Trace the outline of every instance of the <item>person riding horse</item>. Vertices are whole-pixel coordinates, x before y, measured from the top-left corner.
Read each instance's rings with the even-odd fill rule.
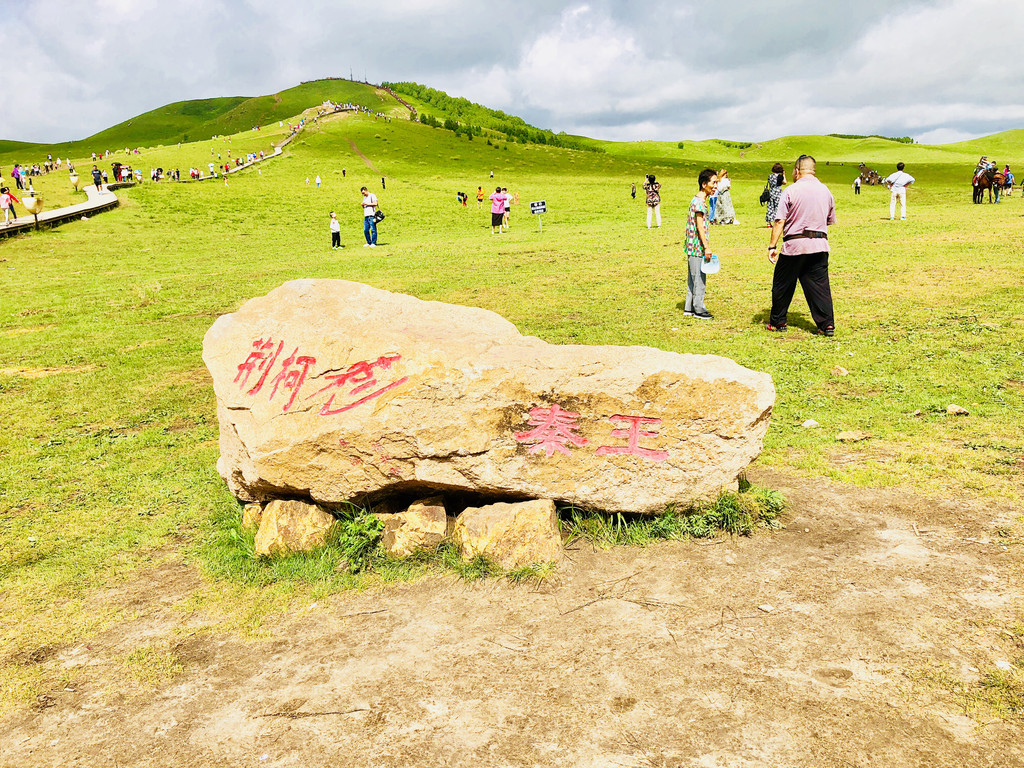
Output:
[[[976,167],[972,182],[972,186],[977,186],[979,178],[988,170],[994,170],[996,167],[995,163],[988,160],[986,156],[983,155],[980,159]]]
[[[972,181],[973,193],[973,203],[980,204],[983,200],[983,193],[987,188],[990,202],[999,202],[1005,180],[1005,175],[997,170],[998,166],[995,162],[989,161],[983,156],[977,167]]]

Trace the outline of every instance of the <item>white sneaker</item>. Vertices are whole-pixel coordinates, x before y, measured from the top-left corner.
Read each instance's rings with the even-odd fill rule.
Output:
[[[368,243],[366,243],[362,246],[365,247],[370,247],[370,244]]]
[[[376,247],[376,244],[369,244],[369,247],[374,248],[372,247]]]

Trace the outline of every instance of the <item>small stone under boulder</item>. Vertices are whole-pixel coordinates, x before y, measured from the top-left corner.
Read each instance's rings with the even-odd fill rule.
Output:
[[[335,521],[334,517],[315,505],[293,500],[275,500],[266,505],[263,511],[255,542],[255,555],[263,557],[306,551],[324,544],[328,534]]]
[[[245,529],[258,529],[261,522],[263,510],[262,505],[258,503],[251,503],[244,506],[242,516],[242,527]]]
[[[562,546],[555,504],[550,500],[534,500],[520,503],[498,503],[476,508],[466,508],[456,520],[452,536],[465,560],[469,560],[478,555],[483,555],[507,571],[541,563],[556,562],[561,558]]]
[[[377,514],[383,523],[382,544],[389,555],[400,558],[409,556],[418,550],[435,550],[445,539],[448,527],[448,521],[443,498],[438,496],[416,502],[403,512],[392,514]]]
[[[425,301],[342,280],[295,280],[245,304],[236,312],[219,318],[204,337],[203,357],[213,376],[220,426],[220,472],[235,495],[244,502],[299,497],[329,506],[345,502],[372,505],[393,496],[465,493],[491,498],[541,498],[598,510],[657,514],[669,505],[711,496],[735,484],[737,476],[760,452],[776,395],[771,377],[719,356],[680,354],[646,347],[555,345],[524,335],[499,315],[482,309]]]

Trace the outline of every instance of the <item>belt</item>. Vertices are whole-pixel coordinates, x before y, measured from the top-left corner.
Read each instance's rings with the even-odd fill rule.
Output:
[[[782,241],[787,242],[794,239],[808,238],[809,239],[827,239],[828,236],[826,232],[823,232],[811,230],[804,230],[803,232],[784,236]]]

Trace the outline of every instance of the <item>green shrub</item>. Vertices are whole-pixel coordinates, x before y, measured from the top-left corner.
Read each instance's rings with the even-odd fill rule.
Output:
[[[780,527],[779,518],[785,509],[786,503],[782,494],[773,490],[747,486],[739,492],[722,491],[714,500],[696,502],[683,512],[671,506],[661,515],[653,516],[597,513],[571,508],[563,510],[561,521],[563,531],[567,536],[567,543],[580,539],[586,540],[602,548],[614,546],[645,546],[657,540],[691,538],[710,538],[721,532],[737,535],[749,535],[758,527],[776,529]]]

